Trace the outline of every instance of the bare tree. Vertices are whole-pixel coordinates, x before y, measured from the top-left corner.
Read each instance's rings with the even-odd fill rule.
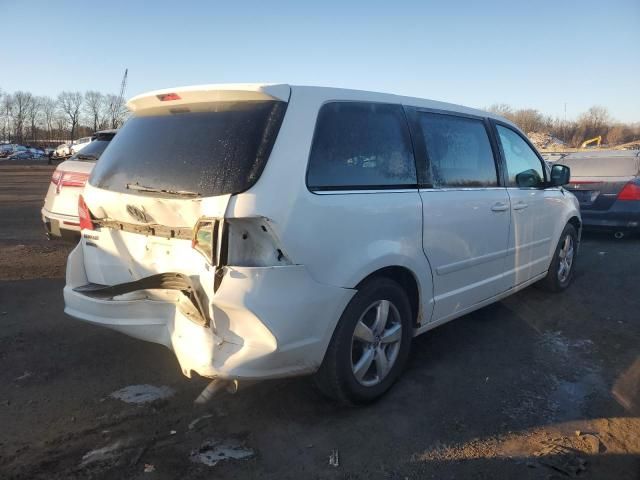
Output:
[[[513,113],[513,122],[517,124],[525,133],[534,132],[541,132],[547,130],[544,117],[538,110],[532,109],[521,109]]]
[[[12,95],[12,101],[11,118],[13,125],[15,139],[21,143],[24,139],[24,125],[27,118],[28,111],[33,100],[32,94],[28,92],[18,91]]]
[[[511,120],[513,119],[513,110],[511,106],[502,102],[501,104],[494,104],[490,106],[487,110],[491,112],[504,117]]]
[[[127,109],[126,105],[123,100],[119,97],[109,93],[106,97],[107,101],[109,113],[110,125],[111,128],[119,128],[123,124],[127,114]]]
[[[32,97],[31,101],[27,109],[27,120],[29,121],[30,129],[30,136],[31,140],[37,140],[38,133],[37,128],[42,112],[42,103],[45,97]]]
[[[626,125],[622,124],[618,124],[611,127],[607,133],[606,139],[609,145],[616,145],[624,143],[633,139],[634,136],[631,128]]]
[[[596,131],[605,127],[607,127],[610,122],[610,116],[607,109],[601,106],[592,106],[583,116],[583,117],[591,128]]]
[[[12,97],[8,93],[4,93],[0,92],[0,121],[2,124],[2,140],[10,140],[11,132],[10,124],[12,104]]]
[[[83,95],[79,92],[72,92],[64,91],[58,95],[58,103],[61,110],[68,118],[70,125],[70,133],[72,142],[75,138],[76,127],[78,126],[80,116],[81,108],[83,104]]]
[[[56,102],[52,99],[48,97],[44,97],[42,101],[42,110],[45,127],[47,131],[47,140],[52,138],[54,123],[56,112]]]
[[[90,119],[93,123],[93,128],[94,132],[97,131],[101,122],[101,116],[103,112],[103,99],[104,95],[102,93],[95,91],[86,91],[84,98],[85,102],[84,106],[85,112]]]

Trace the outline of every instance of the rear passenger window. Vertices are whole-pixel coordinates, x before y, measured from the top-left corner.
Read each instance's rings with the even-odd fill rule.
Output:
[[[434,188],[451,187],[494,187],[498,185],[496,165],[487,132],[483,120],[442,114],[419,112],[418,118],[426,146],[429,165],[430,181]]]
[[[308,166],[307,183],[311,190],[397,188],[417,187],[416,170],[408,127],[402,106],[396,105],[352,102],[336,102],[323,105],[319,112]]]

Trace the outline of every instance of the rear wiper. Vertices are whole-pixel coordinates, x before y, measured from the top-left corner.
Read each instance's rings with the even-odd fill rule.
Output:
[[[186,196],[192,196],[194,197],[201,196],[201,194],[197,192],[186,191],[182,190],[176,190],[162,189],[151,187],[141,185],[137,183],[130,183],[126,184],[126,188],[137,191],[158,193],[162,193],[171,195]]]
[[[79,154],[81,153],[77,154],[76,158],[82,160],[97,160],[98,158],[97,156],[90,154]]]

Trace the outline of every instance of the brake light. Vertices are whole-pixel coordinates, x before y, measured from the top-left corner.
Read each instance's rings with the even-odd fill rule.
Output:
[[[157,98],[161,101],[169,101],[180,100],[181,98],[178,94],[174,93],[169,93],[165,94],[161,94],[157,95]]]
[[[79,195],[78,206],[79,225],[81,230],[94,230],[94,225],[92,221],[91,214],[86,204],[82,195]]]
[[[620,192],[617,198],[619,200],[625,201],[636,200],[640,200],[640,185],[636,184],[632,182],[628,182]]]

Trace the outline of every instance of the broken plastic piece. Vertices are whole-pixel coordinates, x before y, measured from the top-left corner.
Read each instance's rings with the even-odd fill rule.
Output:
[[[236,393],[238,388],[238,384],[236,380],[231,380],[221,379],[217,378],[217,379],[212,380],[209,384],[201,393],[196,399],[194,403],[198,405],[203,405],[207,403],[215,396],[220,392],[224,390],[230,393]]]

